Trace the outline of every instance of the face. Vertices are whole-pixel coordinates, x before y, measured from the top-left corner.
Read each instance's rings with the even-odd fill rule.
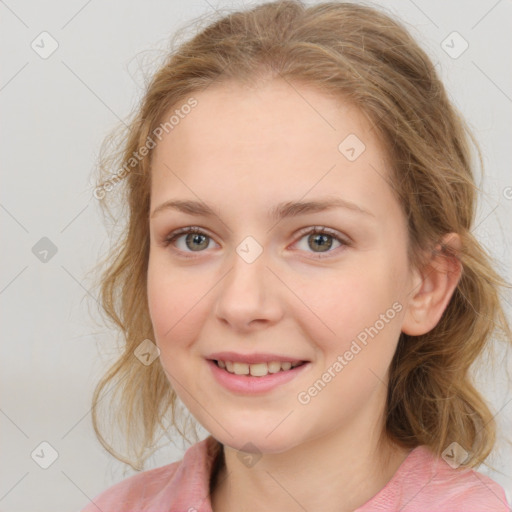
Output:
[[[351,105],[335,100],[308,86],[275,81],[250,89],[234,83],[220,84],[194,96],[198,105],[160,141],[153,153],[150,225],[151,242],[147,284],[150,313],[162,365],[176,393],[199,422],[222,443],[240,450],[250,443],[263,452],[278,453],[331,433],[347,431],[357,425],[369,430],[385,404],[387,371],[395,350],[412,282],[407,259],[407,225],[403,214],[385,178],[388,174],[383,149],[365,116]],[[220,366],[234,362],[233,371],[256,375],[234,375]],[[190,201],[208,207],[210,214],[185,203]],[[291,203],[319,203],[299,207]],[[181,208],[169,204],[180,200]],[[191,227],[195,233],[179,231]],[[289,371],[286,362],[295,363]]]

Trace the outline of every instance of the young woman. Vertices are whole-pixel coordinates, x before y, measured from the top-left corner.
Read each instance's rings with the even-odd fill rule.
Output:
[[[468,369],[498,331],[510,339],[510,330],[499,301],[500,280],[491,260],[472,233],[476,196],[467,126],[450,101],[429,58],[401,25],[376,8],[333,2],[306,6],[296,0],[267,3],[223,17],[174,50],[151,82],[123,146],[116,183],[105,181],[94,193],[108,203],[114,191],[124,190],[128,214],[126,232],[103,275],[102,296],[106,312],[124,332],[125,351],[100,383],[95,394],[93,416],[100,441],[118,458],[129,461],[108,444],[100,431],[99,405],[113,385],[121,422],[138,461],[143,460],[165,418],[178,427],[178,398],[211,435],[189,448],[182,461],[134,475],[96,496],[83,512],[160,511],[410,511],[507,511],[504,489],[473,469],[484,461],[494,445],[494,418],[471,380]]]

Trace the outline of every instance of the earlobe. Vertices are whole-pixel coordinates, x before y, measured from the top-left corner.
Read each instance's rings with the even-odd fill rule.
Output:
[[[414,286],[406,301],[407,306],[402,325],[402,332],[409,335],[415,336],[427,333],[437,325],[451,298],[460,279],[462,271],[462,266],[457,256],[461,247],[460,236],[454,233],[450,233],[445,236],[432,252],[430,259],[421,272],[416,271],[413,282]]]

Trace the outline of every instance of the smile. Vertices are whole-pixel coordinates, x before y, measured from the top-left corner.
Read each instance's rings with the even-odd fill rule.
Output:
[[[220,359],[207,359],[206,361],[216,382],[229,391],[236,394],[249,395],[254,395],[265,394],[290,382],[296,379],[301,375],[311,369],[312,365],[310,361],[286,361],[248,362],[250,363],[235,361]]]
[[[235,362],[231,361],[215,360],[215,364],[220,368],[223,369],[232,374],[239,375],[249,375],[253,377],[263,377],[269,374],[274,374],[280,372],[286,371],[306,363],[303,361],[288,362],[272,361],[267,363],[265,362],[250,364],[242,362]]]

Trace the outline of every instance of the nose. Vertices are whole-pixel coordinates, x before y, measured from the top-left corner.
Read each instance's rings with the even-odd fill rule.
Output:
[[[245,331],[256,328],[265,328],[279,321],[283,315],[283,304],[281,297],[280,282],[268,267],[268,258],[266,258],[265,251],[254,261],[246,260],[235,251],[231,260],[232,266],[219,284],[214,308],[214,312],[219,321],[238,331]]]

